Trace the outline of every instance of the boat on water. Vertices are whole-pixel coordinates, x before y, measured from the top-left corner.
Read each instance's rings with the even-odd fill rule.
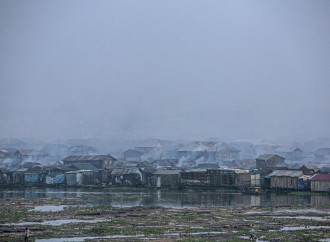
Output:
[[[242,187],[241,190],[243,194],[247,194],[258,195],[264,194],[266,192],[260,187],[250,187],[246,188]]]

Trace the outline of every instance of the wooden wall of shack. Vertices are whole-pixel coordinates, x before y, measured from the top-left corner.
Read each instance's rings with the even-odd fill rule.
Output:
[[[330,180],[312,180],[311,183],[311,191],[312,191],[329,192],[330,186]]]
[[[141,186],[142,184],[142,178],[140,174],[136,173],[129,173],[131,174],[113,175],[112,176],[112,184],[121,185],[126,185]]]
[[[111,170],[107,169],[105,169],[101,171],[101,183],[106,184],[110,184],[111,182]]]
[[[181,184],[180,176],[177,174],[157,174],[153,175],[152,175],[150,179],[149,178],[150,186],[155,187],[157,187],[157,183],[159,178],[160,180],[160,187],[179,187]]]
[[[96,185],[101,184],[102,180],[102,172],[100,171],[96,172],[92,172],[92,173],[88,175],[86,174],[84,175],[83,184],[86,185]]]
[[[181,181],[184,186],[201,186],[222,187],[248,187],[252,186],[251,181],[251,173],[237,173],[233,171],[228,170],[210,169],[211,170],[197,172],[193,171],[181,172]],[[258,176],[258,180],[260,179]]]
[[[260,174],[252,174],[250,175],[251,177],[251,187],[260,187],[261,185],[261,181]]]
[[[23,172],[11,172],[8,174],[7,172],[7,176],[9,176],[10,180],[7,180],[7,183],[20,184],[24,184],[24,179],[25,173]]]
[[[208,176],[206,171],[188,171],[186,172],[182,172],[181,175],[181,182],[183,186],[208,186],[209,184]]]
[[[145,185],[151,187],[157,187],[157,183],[158,179],[161,179],[161,187],[178,187],[182,184],[184,186],[225,187],[235,188],[255,186],[261,182],[261,186],[265,188],[266,184],[264,180],[270,180],[270,188],[292,189],[295,190],[301,189],[299,186],[299,177],[281,176],[274,176],[268,177],[263,174],[237,173],[235,171],[216,169],[209,169],[206,171],[186,171],[181,172],[181,175],[175,174],[155,174],[151,173],[147,176],[144,172],[142,178],[137,174],[125,174],[122,179],[130,182],[130,185]],[[34,184],[46,184],[46,176],[54,177],[56,175],[65,173],[65,171],[60,169],[46,169],[34,168],[25,171],[21,170],[3,171],[5,170],[0,170],[0,184],[19,184],[23,185]],[[110,185],[115,184],[114,178],[111,174],[111,170],[105,170],[83,173],[81,176],[81,181],[79,185],[98,185],[105,184]],[[329,192],[330,186],[330,181],[323,181],[312,180],[309,187],[303,189],[315,191]],[[32,174],[37,174],[39,178],[34,181],[31,180]],[[64,185],[71,182],[65,181]],[[68,184],[74,186],[78,183],[73,184]],[[266,177],[270,179],[262,179]]]
[[[208,172],[209,186],[214,187],[236,187],[236,178],[237,174],[233,171],[227,171],[215,169],[209,169]]]
[[[278,188],[289,189],[293,189],[297,190],[298,188],[298,177],[282,176],[272,176],[271,179],[271,188]]]
[[[236,182],[236,186],[240,188],[241,187],[250,187],[251,185],[251,174],[247,173],[239,173],[241,174],[237,174],[235,184]]]

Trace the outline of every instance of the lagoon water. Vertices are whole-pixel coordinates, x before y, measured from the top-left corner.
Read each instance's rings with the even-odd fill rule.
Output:
[[[330,204],[330,197],[326,195],[278,195],[269,193],[258,195],[243,194],[239,192],[220,191],[210,190],[173,190],[123,189],[80,188],[65,188],[28,187],[24,188],[0,188],[0,199],[12,199],[33,198],[78,198],[83,204],[92,206],[99,205],[109,205],[117,207],[152,206],[159,206],[172,208],[220,206],[236,207],[259,206],[281,206],[304,205],[309,205],[316,207],[323,205]]]

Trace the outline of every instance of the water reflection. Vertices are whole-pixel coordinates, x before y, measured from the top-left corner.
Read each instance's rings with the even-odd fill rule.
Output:
[[[119,207],[144,206],[158,206],[178,208],[186,207],[207,206],[269,206],[311,205],[316,207],[321,205],[330,204],[329,197],[320,195],[279,195],[268,193],[256,196],[248,194],[234,193],[214,191],[205,191],[155,190],[129,191],[122,190],[116,191],[110,191],[106,189],[67,188],[43,188],[30,187],[26,188],[0,188],[0,199],[40,198],[57,198],[74,197],[79,198],[91,205],[110,205]]]

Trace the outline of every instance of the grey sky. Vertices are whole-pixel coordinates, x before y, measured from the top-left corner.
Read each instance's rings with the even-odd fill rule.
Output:
[[[168,138],[205,139],[209,137],[242,138],[311,138],[319,136],[330,136],[330,1],[139,1],[30,1],[0,0],[0,7],[0,137],[73,138],[103,137],[132,139],[152,137]]]

